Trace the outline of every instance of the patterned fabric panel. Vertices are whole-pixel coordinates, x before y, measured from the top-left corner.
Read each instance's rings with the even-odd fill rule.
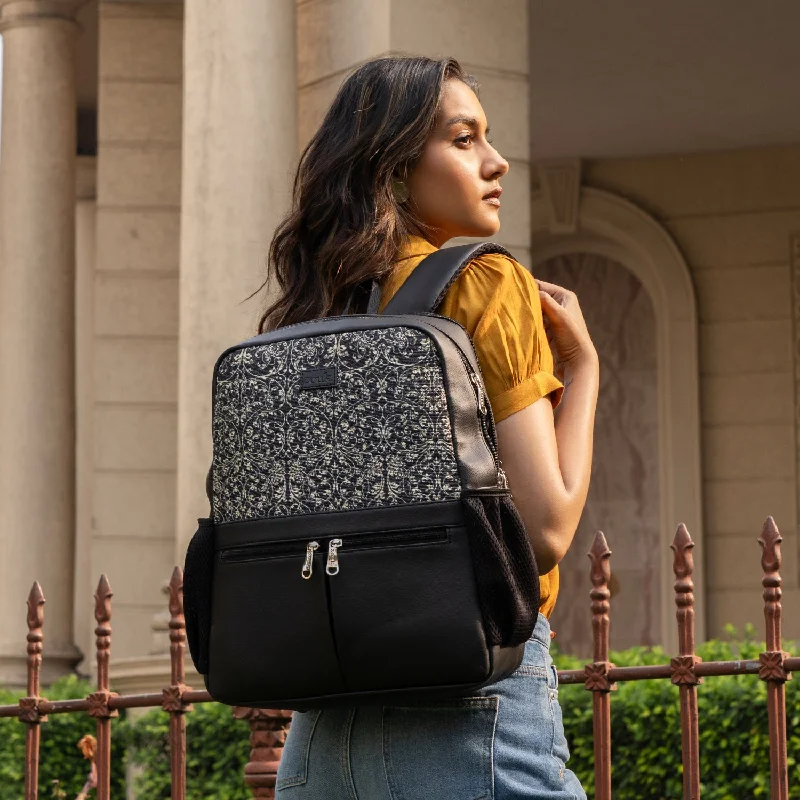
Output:
[[[362,509],[460,498],[461,489],[444,384],[436,346],[428,335],[409,326],[355,331],[246,347],[232,352],[219,364],[214,405],[213,441],[214,445],[213,485],[215,521],[226,522],[288,515]],[[337,384],[307,387],[313,380]]]

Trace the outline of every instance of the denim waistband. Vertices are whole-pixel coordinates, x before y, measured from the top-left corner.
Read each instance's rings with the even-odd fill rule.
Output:
[[[549,620],[540,612],[538,615],[533,632],[530,638],[536,640],[542,644],[549,648],[551,641]]]

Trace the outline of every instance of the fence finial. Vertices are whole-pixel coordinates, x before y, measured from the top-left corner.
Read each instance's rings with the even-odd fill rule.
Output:
[[[671,547],[674,555],[673,562],[673,570],[676,579],[674,585],[679,633],[679,656],[694,656],[695,641],[694,620],[694,589],[693,576],[694,568],[693,553],[694,543],[685,525],[681,523],[677,528]]]
[[[782,537],[773,517],[768,515],[763,525],[761,535],[758,540],[762,548],[762,566],[765,572],[776,571],[780,569],[782,559],[780,551],[780,544],[782,541]]]
[[[27,688],[29,696],[38,696],[40,688],[40,674],[42,659],[42,651],[45,597],[38,581],[33,583],[27,601],[27,625],[28,629],[27,640],[28,667]]]
[[[35,581],[33,584],[28,596],[27,603],[28,610],[27,623],[29,630],[39,629],[40,633],[44,623],[43,610],[43,606],[46,601],[39,582]]]
[[[782,563],[781,548],[782,537],[773,518],[769,516],[763,525],[761,535],[758,541],[762,549],[761,565],[764,573],[762,580],[765,618],[766,622],[766,643],[768,651],[780,651],[782,646],[781,641],[781,611],[782,581],[779,571]]]
[[[94,597],[96,626],[97,691],[87,697],[89,704],[88,713],[97,720],[97,740],[98,744],[96,757],[97,773],[97,800],[110,800],[111,718],[118,716],[118,711],[110,707],[110,699],[116,694],[109,691],[109,666],[112,628],[110,624],[111,618],[111,600],[113,593],[104,573],[100,578]]]
[[[113,593],[105,574],[102,573],[94,596],[95,602],[94,614],[97,625],[95,630],[98,672],[97,681],[99,691],[108,690],[109,686],[109,662],[112,630],[110,625],[111,615],[111,600]]]
[[[48,719],[41,712],[41,704],[46,701],[39,696],[42,653],[44,614],[43,609],[45,601],[40,584],[36,581],[30,590],[27,602],[27,696],[19,699],[18,719],[27,725],[24,782],[24,800],[35,800],[38,796],[38,780],[40,741],[40,724]]]
[[[593,693],[593,714],[595,793],[596,800],[611,800],[611,760],[610,693],[617,687],[608,679],[609,671],[614,665],[609,661],[610,605],[610,560],[611,552],[602,531],[597,531],[588,555],[591,563],[590,574],[592,586],[590,593],[591,600],[594,662],[585,666],[585,688]]]
[[[171,677],[173,686],[183,684],[185,679],[185,644],[186,640],[185,627],[185,620],[183,602],[183,572],[179,566],[175,566],[168,585],[169,595],[169,601],[168,606],[170,614],[169,629],[170,645]]]
[[[183,616],[183,605],[182,601],[183,585],[183,572],[179,566],[175,566],[171,575],[169,583],[169,610],[172,617]]]
[[[674,554],[674,572],[677,577],[684,578],[693,574],[694,568],[692,550],[694,547],[694,543],[685,525],[682,522],[677,528],[673,541],[670,546]]]
[[[612,553],[602,531],[597,531],[588,555],[591,563],[590,576],[592,587],[590,594],[592,615],[594,662],[604,662],[608,661],[610,623],[609,612],[610,606],[609,602],[611,594],[609,589],[610,573],[610,557]]]
[[[675,577],[674,589],[679,637],[679,655],[671,659],[671,682],[679,686],[681,715],[683,780],[684,797],[700,798],[699,729],[697,695],[697,685],[702,680],[696,675],[695,667],[701,660],[695,653],[693,558],[694,543],[685,525],[681,523],[677,528],[671,547],[673,551],[673,569]]]
[[[769,516],[763,525],[761,535],[758,541],[762,549],[761,565],[764,573],[762,579],[765,621],[766,625],[766,651],[759,655],[760,666],[759,677],[767,683],[771,778],[771,796],[776,800],[788,800],[788,777],[785,682],[793,676],[786,670],[785,662],[788,654],[782,650],[782,621],[781,590],[782,580],[779,572],[782,560],[780,546],[782,538],[773,517]]]

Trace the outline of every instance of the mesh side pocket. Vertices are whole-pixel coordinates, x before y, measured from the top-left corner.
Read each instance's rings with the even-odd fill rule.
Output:
[[[514,646],[524,643],[532,634],[538,614],[540,598],[539,575],[534,555],[521,518],[508,492],[465,494],[462,499],[477,583],[479,599],[489,646]]]
[[[184,570],[184,611],[186,626],[186,634],[191,657],[197,671],[201,674],[208,674],[208,656],[211,615],[211,602],[214,548],[214,525],[211,519],[202,518],[198,520],[199,526],[189,544],[186,555]]]

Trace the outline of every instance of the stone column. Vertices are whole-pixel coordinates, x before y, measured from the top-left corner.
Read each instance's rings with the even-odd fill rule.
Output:
[[[0,29],[3,35],[2,150],[0,163],[0,384],[0,683],[20,684],[25,676],[25,598],[34,580],[39,580],[46,596],[43,683],[72,667],[79,657],[72,638],[72,587],[74,532],[74,301],[76,116],[74,50],[77,27],[74,16],[79,0],[0,0]]]
[[[76,430],[75,477],[76,526],[75,531],[73,590],[74,605],[73,626],[75,644],[83,654],[85,660],[77,667],[81,671],[88,671],[94,665],[94,626],[90,626],[92,594],[98,578],[92,572],[93,468],[94,445],[93,428],[94,396],[93,287],[95,271],[97,198],[96,193],[96,156],[78,156],[77,161],[76,201],[75,328],[75,371],[76,391],[75,426]]]
[[[180,284],[177,517],[176,560],[182,564],[187,542],[196,527],[196,517],[206,515],[205,478],[211,459],[211,381],[214,362],[224,348],[253,334],[265,296],[242,303],[264,280],[267,249],[276,224],[288,208],[290,183],[296,162],[296,133],[295,0],[242,0],[232,12],[220,13],[217,0],[194,0],[185,7],[183,149]]]

